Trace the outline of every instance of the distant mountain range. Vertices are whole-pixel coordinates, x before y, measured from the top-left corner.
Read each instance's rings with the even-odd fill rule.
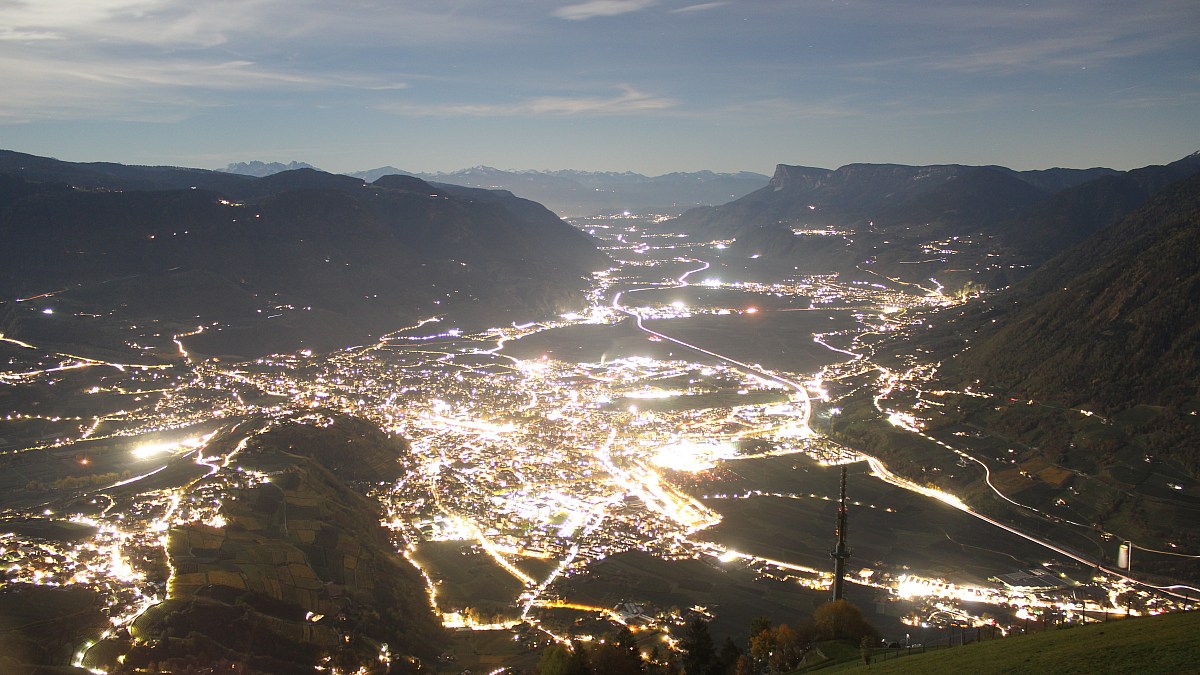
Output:
[[[427,181],[479,188],[508,190],[518,196],[539,202],[563,217],[570,217],[617,213],[627,210],[637,213],[680,213],[695,206],[721,204],[760,188],[768,179],[766,175],[749,172],[715,173],[710,171],[673,173],[652,177],[630,172],[591,172],[570,170],[550,171],[509,171],[482,166],[450,172],[422,173],[387,166],[370,170],[345,174],[371,183],[383,176],[397,174],[414,176]],[[255,162],[229,164],[223,171],[256,176],[310,166],[299,162],[287,164]]]
[[[265,163],[255,160],[256,161],[232,163],[220,170],[224,172],[257,177],[263,177],[282,172],[303,169],[317,169],[313,165],[303,162],[292,161],[287,164],[276,162]]]
[[[833,170],[780,164],[767,186],[725,205],[695,208],[661,227],[701,237],[732,240],[731,253],[819,271],[872,270],[884,275],[923,283],[933,277],[950,288],[967,286],[1004,287],[1065,247],[1120,219],[1166,185],[1200,170],[1200,158],[1194,155],[1170,164],[1124,172],[1104,168],[1016,171],[1002,167],[950,165],[922,166],[852,164]]]
[[[579,305],[589,273],[609,265],[592,240],[539,205],[504,192],[431,184],[413,177],[387,176],[372,183],[304,168],[258,178],[197,169],[72,163],[0,150],[0,277],[0,291],[6,299],[46,295],[37,305],[9,302],[0,307],[0,333],[61,342],[169,347],[170,334],[208,327],[188,343],[200,353],[247,355],[307,347],[327,350],[405,325],[418,317],[459,313],[499,321],[563,311]],[[157,329],[131,335],[128,325],[150,326],[152,319],[162,323]],[[43,315],[42,305],[63,310]]]

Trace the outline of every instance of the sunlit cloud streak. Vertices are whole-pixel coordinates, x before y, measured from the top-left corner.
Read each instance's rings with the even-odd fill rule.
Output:
[[[138,59],[100,58],[85,62],[42,57],[22,58],[0,55],[0,72],[6,73],[7,94],[0,98],[0,120],[75,118],[107,115],[122,119],[177,119],[188,110],[227,105],[224,96],[247,92],[258,94],[272,92],[363,89],[377,91],[399,90],[408,87],[407,83],[377,81],[354,73],[316,73],[281,70],[247,60],[208,61],[197,57],[156,61]]]
[[[399,103],[382,105],[377,108],[399,114],[418,116],[454,115],[459,116],[557,116],[616,115],[663,111],[676,107],[677,102],[669,98],[644,93],[623,84],[619,89],[621,93],[614,96],[542,96],[511,103],[487,103],[430,105]]]
[[[1066,1],[1047,4],[1013,6],[990,4],[938,3],[890,3],[873,10],[875,22],[888,22],[894,29],[887,44],[887,58],[862,61],[847,58],[842,64],[848,68],[899,67],[922,71],[946,71],[1001,76],[1018,73],[1095,66],[1161,52],[1195,41],[1195,23],[1200,21],[1200,4],[1189,9],[1169,0],[1151,0],[1132,9],[1129,5],[1098,7],[1095,2]]]
[[[709,10],[728,5],[729,3],[725,1],[720,1],[716,2],[710,2],[686,6],[670,10],[670,13],[676,13],[674,14],[695,12]]]
[[[294,43],[296,48],[322,44],[339,44],[351,39],[353,47],[502,41],[521,28],[521,17],[471,10],[471,6],[487,7],[483,2],[463,2],[459,5],[470,5],[460,12],[440,4],[415,6],[408,3],[381,3],[359,0],[331,3],[314,0],[253,0],[192,2],[185,0],[50,0],[43,2],[0,2],[0,36],[8,35],[7,39],[44,39],[51,37],[76,41],[76,47],[127,45],[160,46],[179,48],[248,47]]]
[[[641,11],[655,4],[655,0],[590,0],[585,2],[562,7],[554,11],[553,15],[562,19],[577,21],[600,17],[607,17]]]

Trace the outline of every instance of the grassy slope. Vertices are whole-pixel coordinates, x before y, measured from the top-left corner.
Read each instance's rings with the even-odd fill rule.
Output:
[[[987,642],[874,663],[868,669],[860,663],[841,670],[877,673],[1092,673],[1110,672],[1167,673],[1200,672],[1200,613],[1180,613],[1091,625]]]

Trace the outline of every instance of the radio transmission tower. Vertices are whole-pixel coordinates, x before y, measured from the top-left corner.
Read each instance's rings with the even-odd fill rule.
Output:
[[[847,520],[847,504],[846,491],[847,469],[843,465],[841,469],[840,494],[837,521],[837,544],[830,554],[834,561],[833,600],[843,600],[845,570],[846,562],[852,555],[846,542]]]

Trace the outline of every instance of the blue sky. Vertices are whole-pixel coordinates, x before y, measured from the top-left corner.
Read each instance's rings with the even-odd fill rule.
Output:
[[[70,160],[219,167],[236,160],[303,161],[338,172],[390,165],[416,171],[449,170],[483,164],[512,169],[630,170],[648,174],[705,169],[770,173],[776,163],[831,167],[853,162],[1001,164],[1021,169],[1056,166],[1129,168],[1175,160],[1200,148],[1200,3],[1193,0],[1068,0],[1016,2],[997,0],[756,1],[590,0],[559,2],[519,0],[0,0],[0,147]]]

